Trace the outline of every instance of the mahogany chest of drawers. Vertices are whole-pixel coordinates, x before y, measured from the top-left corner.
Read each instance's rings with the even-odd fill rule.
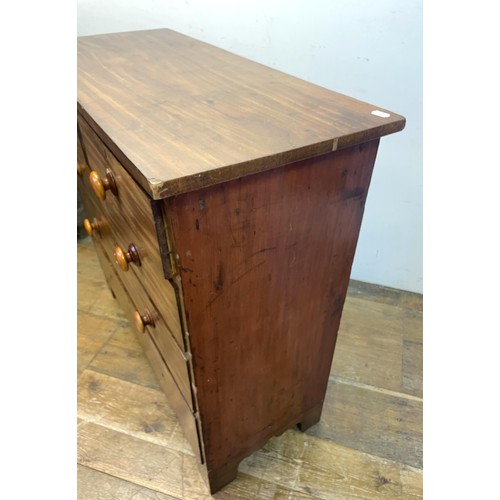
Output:
[[[78,187],[84,203],[87,230],[91,235],[110,289],[134,325],[143,348],[205,473],[212,493],[235,478],[239,461],[294,424],[305,430],[320,419],[338,329],[367,194],[380,137],[401,130],[406,122],[401,116],[311,84],[172,31],[163,29],[83,37],[78,40]]]

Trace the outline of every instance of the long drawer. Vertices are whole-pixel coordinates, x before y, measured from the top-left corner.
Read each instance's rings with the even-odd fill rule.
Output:
[[[101,179],[106,179],[107,171],[111,171],[116,188],[116,195],[107,190],[105,200],[98,199],[90,186],[89,173],[85,173],[82,178],[88,192],[88,201],[92,203],[96,217],[105,219],[109,227],[114,247],[120,247],[124,252],[128,252],[131,246],[136,249],[140,260],[140,267],[131,263],[130,268],[136,275],[150,297],[154,300],[170,331],[181,349],[186,348],[182,332],[175,290],[165,276],[163,262],[160,252],[151,201],[125,170],[84,119],[79,116],[79,129],[90,169],[98,174]]]
[[[153,369],[158,380],[178,418],[185,435],[197,456],[203,462],[197,420],[191,409],[186,402],[174,380],[170,364],[166,364],[154,341],[154,335],[150,334],[153,329],[147,328],[149,334],[142,334],[135,331],[137,337]],[[127,292],[126,287],[113,269],[113,265],[107,257],[105,251],[99,242],[94,240],[94,245],[107,281],[121,307],[132,325],[135,321],[135,312],[143,307],[141,299],[136,296],[132,298]]]

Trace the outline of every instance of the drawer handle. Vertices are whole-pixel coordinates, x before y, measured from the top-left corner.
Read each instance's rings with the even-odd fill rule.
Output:
[[[116,263],[120,266],[123,271],[128,271],[129,267],[129,263],[133,263],[137,265],[137,266],[141,266],[141,262],[138,250],[137,249],[134,244],[130,244],[127,251],[124,251],[121,247],[117,246],[114,251],[114,255]]]
[[[118,196],[118,192],[116,182],[113,174],[110,169],[106,169],[106,176],[103,180],[96,171],[92,170],[89,175],[90,183],[97,197],[101,200],[106,200],[106,191],[109,190],[116,196]]]
[[[83,223],[85,229],[88,234],[91,235],[95,233],[99,234],[104,228],[104,222],[100,221],[96,218],[95,217],[91,223],[90,220],[86,218]]]
[[[87,166],[83,163],[81,162],[77,162],[77,173],[81,178],[87,169]]]
[[[146,326],[150,326],[154,328],[155,324],[154,318],[151,312],[146,309],[142,315],[137,311],[134,312],[134,319],[135,325],[137,329],[140,333],[145,333],[146,329]]]

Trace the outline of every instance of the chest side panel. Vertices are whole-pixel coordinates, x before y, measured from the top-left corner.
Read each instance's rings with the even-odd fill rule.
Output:
[[[325,393],[335,342],[378,144],[376,140],[361,145],[251,176],[174,197],[165,201],[175,242],[191,348],[208,468],[219,467],[282,430],[283,422],[289,422],[322,401]]]

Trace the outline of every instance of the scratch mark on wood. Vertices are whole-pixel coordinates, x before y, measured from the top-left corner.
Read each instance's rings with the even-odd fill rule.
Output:
[[[274,250],[278,247],[276,246],[271,247],[263,248],[253,253],[247,258],[246,257],[245,261],[251,258],[256,255],[269,251]]]
[[[231,286],[240,280],[245,276],[252,271],[256,269],[266,262],[267,261],[261,261],[261,262],[251,268],[236,278],[232,281],[231,282]]]

